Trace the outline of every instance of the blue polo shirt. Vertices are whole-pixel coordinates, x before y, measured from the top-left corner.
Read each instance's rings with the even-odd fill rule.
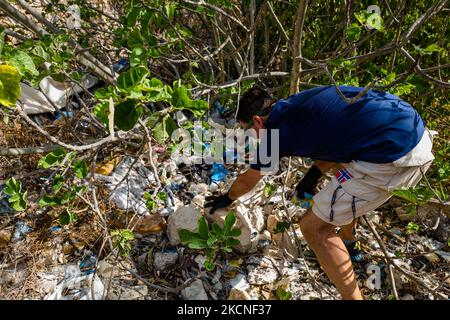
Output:
[[[286,156],[298,156],[333,162],[347,163],[353,160],[358,160],[376,163],[389,163],[401,158],[416,146],[424,133],[425,125],[419,114],[411,105],[391,93],[370,90],[356,102],[350,105],[339,96],[334,86],[324,86],[303,91],[286,99],[277,100],[265,124],[268,131],[267,139],[262,139],[260,144],[266,144],[271,154],[269,141],[272,129],[279,129],[279,158]],[[348,86],[339,86],[342,93],[349,98],[356,96],[363,88]],[[258,157],[258,163],[250,165],[253,168],[259,170],[270,165],[261,163]]]

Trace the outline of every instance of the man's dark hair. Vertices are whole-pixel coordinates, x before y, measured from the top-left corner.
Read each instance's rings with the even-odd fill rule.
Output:
[[[272,104],[276,101],[267,91],[258,86],[254,86],[245,93],[242,97],[239,102],[239,109],[236,118],[241,121],[248,123],[253,117],[255,115],[265,116],[270,112]]]

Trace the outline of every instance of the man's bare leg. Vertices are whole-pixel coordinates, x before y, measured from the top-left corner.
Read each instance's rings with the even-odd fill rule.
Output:
[[[355,219],[349,224],[341,227],[341,228],[339,232],[339,236],[340,236],[342,240],[356,240],[355,231],[356,231],[357,219]]]
[[[348,252],[341,238],[336,234],[334,226],[325,222],[314,215],[310,208],[300,221],[300,225],[303,236],[316,255],[323,269],[341,294],[343,299],[348,300],[362,300],[362,296],[359,289]]]

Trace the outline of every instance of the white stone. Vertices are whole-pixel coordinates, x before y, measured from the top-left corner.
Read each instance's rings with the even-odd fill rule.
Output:
[[[269,284],[277,280],[278,279],[278,275],[277,271],[271,268],[265,268],[253,266],[248,266],[249,273],[248,274],[248,282],[253,285],[260,285]]]
[[[198,279],[191,284],[187,287],[181,291],[182,298],[186,300],[208,300],[208,297],[204,288],[202,281]]]
[[[236,218],[236,222],[234,228],[241,229],[241,235],[235,238],[240,241],[240,244],[234,247],[237,251],[244,254],[245,253],[253,252],[256,250],[258,239],[258,237],[252,237],[253,230],[250,223],[249,219],[242,215],[241,210],[243,206],[238,206],[235,210],[231,209],[235,214]],[[210,224],[217,223],[221,227],[223,227],[225,219],[230,209],[226,208],[215,210],[214,214],[206,214],[205,216]]]
[[[194,232],[198,232],[198,221],[202,216],[200,212],[191,206],[180,207],[176,212],[169,216],[168,221],[167,234],[169,238],[170,242],[173,246],[180,244],[180,239],[178,234],[179,230],[184,229]]]

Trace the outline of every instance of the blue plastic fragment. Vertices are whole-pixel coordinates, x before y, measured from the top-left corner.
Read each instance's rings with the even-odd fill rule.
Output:
[[[126,58],[122,57],[114,64],[113,63],[113,68],[114,72],[115,72],[119,73],[125,69],[127,69],[130,65],[130,64]]]
[[[96,256],[94,255],[88,255],[86,256],[85,256],[81,262],[80,261],[79,267],[83,274],[83,275],[87,275],[93,273],[95,269],[97,261]]]
[[[224,181],[228,174],[228,170],[223,164],[219,163],[213,163],[213,164],[212,168],[210,172],[211,176],[211,181],[213,182],[217,182]]]
[[[13,237],[12,240],[12,242],[17,242],[23,239],[24,236],[31,231],[31,228],[23,221],[18,221],[16,224]]]
[[[300,207],[307,209],[311,208],[313,203],[313,195],[310,194],[306,192],[303,194],[305,195],[305,199],[300,200],[299,203]]]
[[[54,226],[50,228],[52,232],[56,232],[61,230],[63,228],[60,226]]]

